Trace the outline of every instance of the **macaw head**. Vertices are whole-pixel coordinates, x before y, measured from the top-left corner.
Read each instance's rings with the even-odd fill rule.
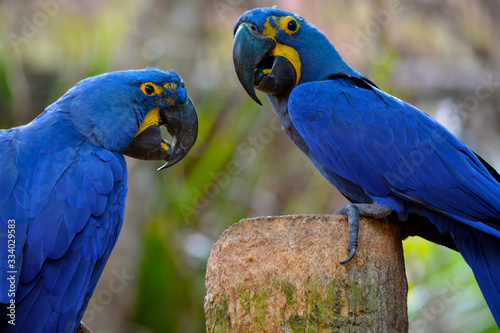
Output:
[[[131,157],[148,160],[166,160],[165,164],[161,169],[171,166],[181,160],[195,143],[198,129],[198,124],[196,111],[180,76],[172,70],[166,71],[150,68],[139,70],[133,70],[110,72],[82,80],[47,109],[67,113],[72,122],[80,133],[93,143],[111,151],[125,154]],[[163,139],[160,126],[165,126],[173,139],[171,143]]]
[[[233,58],[237,75],[245,90],[257,103],[261,104],[255,93],[255,88],[271,95],[278,95],[288,93],[296,86],[302,83],[320,80],[331,74],[341,73],[350,74],[359,74],[347,65],[322,32],[308,22],[301,16],[272,7],[274,8],[256,8],[246,12],[240,17],[234,27]]]

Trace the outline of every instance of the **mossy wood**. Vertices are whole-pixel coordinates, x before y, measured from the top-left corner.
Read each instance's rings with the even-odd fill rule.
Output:
[[[207,267],[205,309],[207,332],[399,332],[408,332],[408,324],[406,300],[407,288],[400,231],[397,226],[384,220],[362,219],[360,224],[359,245],[356,255],[352,261],[343,265],[339,262],[347,257],[346,245],[349,237],[347,220],[343,217],[328,215],[297,215],[293,216],[267,217],[242,220],[224,232],[212,250]]]

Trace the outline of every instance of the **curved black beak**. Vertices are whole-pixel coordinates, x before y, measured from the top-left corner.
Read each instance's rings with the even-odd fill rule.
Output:
[[[124,154],[131,157],[146,160],[165,160],[166,162],[159,170],[172,166],[181,160],[189,151],[196,141],[198,130],[198,121],[195,107],[190,98],[188,97],[185,103],[181,105],[166,108],[159,110],[160,123],[151,125],[135,137]],[[165,125],[173,138],[172,145],[161,137],[160,125]]]
[[[235,34],[233,42],[233,59],[237,77],[245,90],[253,100],[262,105],[255,92],[255,88],[269,94],[280,94],[293,89],[296,84],[297,76],[295,69],[289,60],[283,56],[274,56],[273,51],[277,44],[274,40],[268,37],[257,34],[247,23],[242,23],[238,28]]]
[[[171,147],[172,154],[166,159],[167,162],[157,170],[161,170],[169,167],[180,161],[189,151],[196,141],[198,132],[198,122],[196,110],[191,99],[188,97],[186,102],[183,105],[171,107],[166,109],[160,113],[161,120],[166,126],[168,131],[173,139]]]

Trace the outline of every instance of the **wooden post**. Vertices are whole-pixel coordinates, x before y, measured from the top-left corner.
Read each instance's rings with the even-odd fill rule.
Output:
[[[346,264],[340,264],[348,255],[346,248],[349,236],[347,219],[341,216],[325,215],[296,215],[294,216],[264,217],[243,220],[235,224],[223,233],[213,248],[207,265],[205,308],[207,332],[361,332],[408,332],[408,324],[406,300],[407,286],[399,226],[383,220],[360,219],[359,246],[354,260]]]

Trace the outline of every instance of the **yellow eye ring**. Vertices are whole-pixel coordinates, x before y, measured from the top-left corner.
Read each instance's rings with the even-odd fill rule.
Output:
[[[283,18],[282,23],[282,29],[283,29],[289,33],[294,33],[298,31],[299,27],[299,25],[297,21],[294,17],[290,16]]]
[[[161,87],[158,86],[151,82],[146,82],[141,84],[140,88],[144,94],[149,95],[147,96],[152,96],[156,94],[161,94]]]

